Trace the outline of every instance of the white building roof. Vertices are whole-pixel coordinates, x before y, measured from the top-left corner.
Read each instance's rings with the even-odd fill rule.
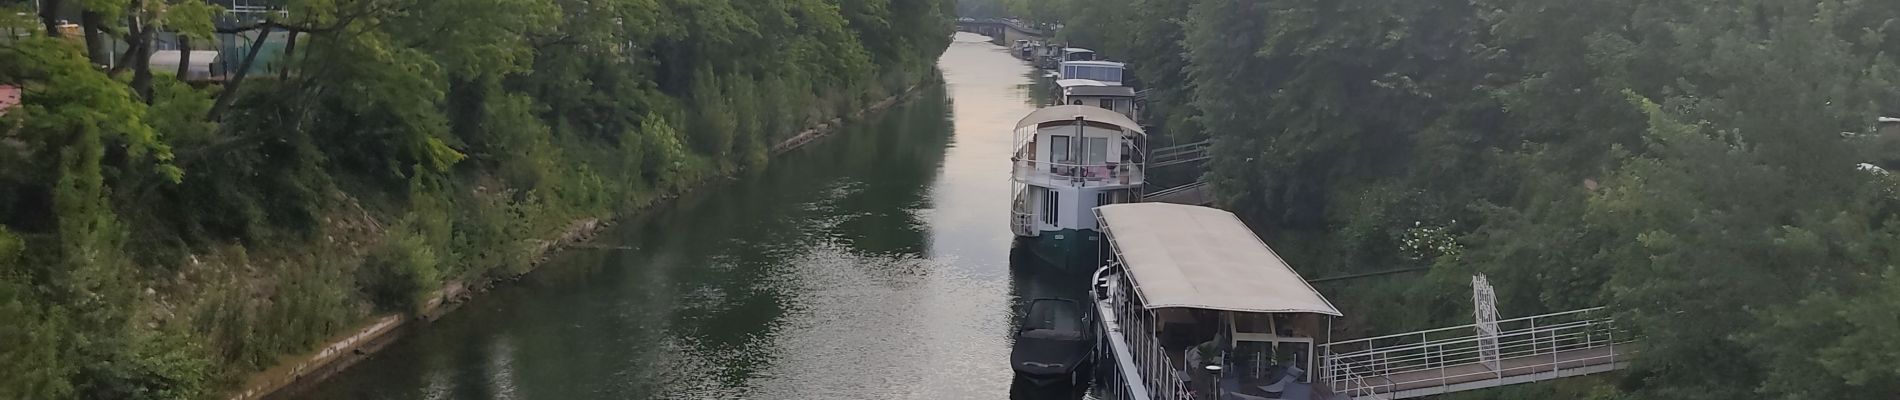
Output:
[[[1159,203],[1130,203],[1104,206],[1095,209],[1104,232],[1114,246],[1146,308],[1191,308],[1260,313],[1313,313],[1337,316],[1342,315],[1232,213],[1207,207]]]
[[[1137,123],[1120,113],[1099,107],[1083,105],[1059,105],[1039,109],[1031,113],[1018,122],[1015,128],[1020,129],[1037,126],[1045,123],[1073,121],[1079,117],[1088,121],[1111,124],[1139,134],[1145,134],[1145,130]]]

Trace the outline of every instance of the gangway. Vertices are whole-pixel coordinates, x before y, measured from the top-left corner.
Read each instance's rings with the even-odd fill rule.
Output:
[[[1321,378],[1342,399],[1397,400],[1607,372],[1628,367],[1633,336],[1618,329],[1602,307],[1598,307],[1498,321],[1490,330],[1482,323],[1323,344],[1324,357]]]
[[[1210,139],[1196,142],[1152,149],[1148,156],[1148,167],[1154,168],[1193,163],[1208,160],[1210,157],[1209,150],[1211,143]]]
[[[1148,153],[1148,168],[1155,169],[1172,166],[1193,165],[1210,159],[1209,147],[1212,141],[1204,140],[1202,141],[1156,148]],[[1198,180],[1176,186],[1157,189],[1152,187],[1143,197],[1143,201],[1189,205],[1212,205],[1215,196],[1205,180]]]
[[[1291,399],[1306,400],[1398,400],[1615,371],[1629,367],[1635,336],[1618,328],[1608,309],[1597,307],[1499,320],[1496,291],[1482,274],[1472,276],[1473,324],[1343,341],[1332,339],[1331,319],[1343,315],[1232,213],[1205,207],[1145,202],[1095,207],[1107,260],[1092,279],[1091,294],[1098,323],[1098,398],[1125,400]]]
[[[1209,205],[1213,203],[1213,193],[1205,181],[1198,181],[1192,183],[1151,192],[1143,195],[1143,201],[1189,205]]]

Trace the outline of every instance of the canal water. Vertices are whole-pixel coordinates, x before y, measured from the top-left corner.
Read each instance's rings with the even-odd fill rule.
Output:
[[[707,399],[711,398],[886,399],[998,399],[1010,397],[1012,374],[1008,362],[1016,312],[1022,299],[1078,296],[1087,278],[1055,275],[1025,256],[1012,257],[1008,218],[1010,141],[1014,122],[1034,109],[1034,71],[980,36],[961,33],[939,62],[947,84],[880,115],[850,124],[832,137],[775,160],[770,167],[649,210],[595,240],[604,249],[568,249],[522,281],[480,296],[444,319],[428,325],[303,396],[312,399]]]

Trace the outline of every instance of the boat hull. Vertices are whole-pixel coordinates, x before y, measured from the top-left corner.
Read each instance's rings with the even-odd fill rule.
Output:
[[[1101,248],[1101,235],[1094,230],[1078,229],[1065,229],[1052,231],[1042,231],[1038,236],[1018,238],[1022,245],[1026,247],[1041,261],[1059,270],[1083,270],[1090,271],[1099,266],[1103,259]]]

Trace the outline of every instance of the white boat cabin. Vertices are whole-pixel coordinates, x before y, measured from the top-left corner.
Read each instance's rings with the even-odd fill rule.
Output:
[[[1104,335],[1105,362],[1116,369],[1105,390],[1146,392],[1154,398],[1187,399],[1183,392],[1222,393],[1221,399],[1318,399],[1326,389],[1312,384],[1320,366],[1316,343],[1330,330],[1330,318],[1342,315],[1231,212],[1206,207],[1161,203],[1105,205],[1094,210],[1111,259],[1098,273],[1093,292]]]
[[[1096,53],[1092,50],[1081,48],[1062,48],[1061,61],[1067,62],[1070,61],[1093,61],[1097,59]]]
[[[1143,174],[1145,131],[1131,119],[1112,110],[1086,105],[1060,105],[1037,110],[1019,122],[1014,135],[1013,178],[1016,186],[1014,228],[1020,236],[1037,236],[1041,231],[1094,230],[1095,221],[1089,210],[1095,206],[1137,201],[1144,181]]]
[[[1122,86],[1092,85],[1078,85],[1062,87],[1062,103],[1072,105],[1089,105],[1111,110],[1122,114],[1133,120],[1139,121],[1136,99],[1136,93],[1133,88]]]
[[[1110,86],[1123,86],[1125,64],[1117,62],[1105,61],[1065,61],[1060,64],[1058,75],[1060,79],[1082,79],[1098,81]]]

